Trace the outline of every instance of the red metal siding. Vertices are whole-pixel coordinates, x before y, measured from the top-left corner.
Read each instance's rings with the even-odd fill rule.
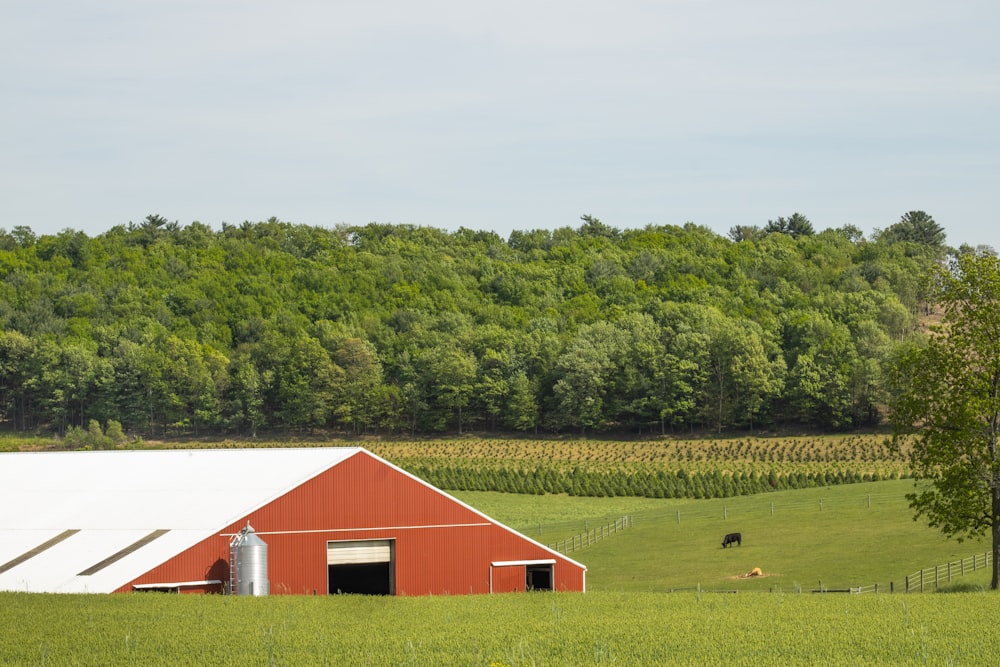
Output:
[[[494,567],[492,571],[492,592],[498,593],[507,592],[523,592],[526,587],[526,568],[523,564],[522,565],[510,566]]]
[[[271,594],[325,594],[327,589],[326,544],[328,540],[395,539],[395,587],[397,595],[489,593],[490,562],[555,558],[554,585],[557,590],[584,590],[584,572],[579,566],[519,535],[496,525],[448,496],[363,452],[313,477],[295,489],[222,529],[219,534],[187,550],[120,589],[131,590],[133,584],[211,579],[228,580],[229,538],[249,522],[268,546],[268,574]],[[520,588],[524,589],[524,570],[521,566]]]

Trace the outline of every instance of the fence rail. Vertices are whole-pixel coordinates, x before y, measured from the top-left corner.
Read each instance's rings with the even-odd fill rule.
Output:
[[[564,554],[568,554],[587,547],[611,536],[633,525],[633,515],[625,515],[605,525],[596,527],[567,539],[548,544],[549,548]]]
[[[992,563],[992,555],[989,551],[971,557],[923,569],[906,577],[904,592],[921,592],[932,586],[936,590],[941,582],[950,582],[953,577],[962,576],[966,574],[989,568]]]
[[[936,590],[941,583],[948,583],[954,578],[974,573],[980,570],[987,569],[992,565],[992,555],[989,551],[959,560],[937,565],[922,569],[905,577],[904,586],[901,591],[906,593],[915,592],[923,592],[928,589]],[[891,582],[888,591],[877,584],[867,586],[851,587],[848,592],[856,594],[887,592],[896,592],[895,582]],[[812,592],[829,592],[821,588]]]

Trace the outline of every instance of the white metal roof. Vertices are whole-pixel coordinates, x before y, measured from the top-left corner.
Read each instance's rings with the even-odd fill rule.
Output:
[[[39,592],[110,592],[329,468],[364,450],[360,448],[273,448],[249,449],[96,451],[88,452],[0,453],[0,570],[0,589]],[[157,531],[167,530],[138,549],[88,576],[78,574]],[[28,559],[24,554],[69,531],[79,531]]]

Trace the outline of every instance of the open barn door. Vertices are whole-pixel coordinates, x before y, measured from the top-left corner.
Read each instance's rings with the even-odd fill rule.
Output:
[[[395,595],[395,583],[394,540],[388,538],[382,540],[361,540],[331,541],[327,543],[328,589],[329,594],[343,593],[377,595]]]
[[[490,574],[490,592],[506,592],[554,590],[554,559],[545,559],[541,560],[497,561],[491,563]]]

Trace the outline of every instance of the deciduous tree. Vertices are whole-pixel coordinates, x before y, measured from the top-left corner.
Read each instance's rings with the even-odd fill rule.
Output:
[[[991,588],[1000,589],[1000,261],[996,257],[962,255],[949,268],[936,273],[936,300],[944,309],[943,323],[933,330],[924,346],[916,346],[903,356],[896,370],[896,393],[893,403],[892,419],[897,433],[896,443],[911,442],[910,461],[916,480],[915,490],[906,496],[917,515],[925,517],[930,525],[960,540],[988,535],[992,543],[993,565]]]

